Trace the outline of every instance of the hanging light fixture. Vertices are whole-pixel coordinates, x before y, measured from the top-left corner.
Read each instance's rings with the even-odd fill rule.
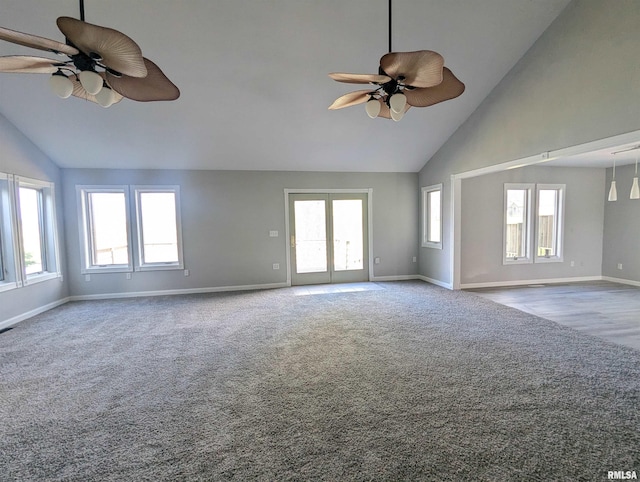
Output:
[[[635,176],[634,176],[631,190],[630,195],[630,199],[640,199],[640,187],[638,181],[638,157],[636,154],[635,167]]]
[[[616,166],[615,159],[614,157],[613,170],[613,176],[608,196],[608,201],[612,202],[617,201],[617,192],[615,176],[615,170]]]

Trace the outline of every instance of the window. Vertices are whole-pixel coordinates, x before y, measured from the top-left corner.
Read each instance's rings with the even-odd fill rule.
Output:
[[[536,262],[562,261],[562,241],[565,185],[551,185],[539,184],[536,189],[537,195],[536,223],[537,227],[536,238]]]
[[[422,188],[422,207],[423,211],[422,228],[422,247],[428,247],[442,249],[442,184]]]
[[[15,288],[61,276],[59,268],[54,187],[53,183],[31,179],[0,173],[0,291]]]
[[[152,270],[183,269],[181,231],[179,201],[179,186],[121,186],[76,186],[80,228],[80,244],[82,248],[82,273],[126,272]],[[129,198],[131,192],[134,205],[132,211]],[[135,223],[131,221],[135,214]]]
[[[524,263],[531,263],[530,245],[531,225],[531,200],[533,188],[533,184],[505,184],[504,191],[504,217],[503,264]]]
[[[504,193],[504,239],[503,264],[562,261],[562,239],[565,185],[529,184],[505,184]],[[533,219],[535,219],[535,234],[532,230]],[[530,246],[535,246],[532,256]],[[535,218],[531,215],[535,206]],[[535,191],[535,201],[532,197]]]
[[[77,186],[80,233],[80,243],[83,250],[81,273],[102,272],[132,272],[132,259],[129,238],[129,203],[127,186]]]
[[[12,207],[13,177],[4,173],[0,173],[0,291],[17,287],[17,273],[14,246],[14,226],[12,222]]]
[[[138,247],[136,270],[169,269],[183,269],[181,230],[179,200],[179,186],[134,186],[132,190],[135,194]]]

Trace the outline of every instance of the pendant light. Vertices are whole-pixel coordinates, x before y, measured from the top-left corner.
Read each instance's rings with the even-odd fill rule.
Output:
[[[635,175],[633,179],[633,182],[630,194],[630,199],[640,199],[640,189],[638,181],[638,156],[636,156],[635,165]]]
[[[615,163],[615,159],[614,157],[613,170],[613,176],[608,196],[608,201],[612,202],[617,201],[617,191],[615,177],[615,169],[616,165]]]

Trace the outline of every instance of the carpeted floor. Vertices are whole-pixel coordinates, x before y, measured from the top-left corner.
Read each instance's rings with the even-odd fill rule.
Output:
[[[223,480],[606,480],[609,470],[636,470],[640,475],[640,353],[463,292],[452,292],[421,282],[380,283],[381,290],[294,297],[292,289],[70,303],[22,323],[0,335],[0,481],[93,480],[136,481]]]

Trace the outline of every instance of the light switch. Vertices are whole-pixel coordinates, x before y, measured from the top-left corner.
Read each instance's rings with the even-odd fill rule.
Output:
[[[279,234],[277,230],[270,230],[269,232],[269,236],[272,237],[278,237]]]

